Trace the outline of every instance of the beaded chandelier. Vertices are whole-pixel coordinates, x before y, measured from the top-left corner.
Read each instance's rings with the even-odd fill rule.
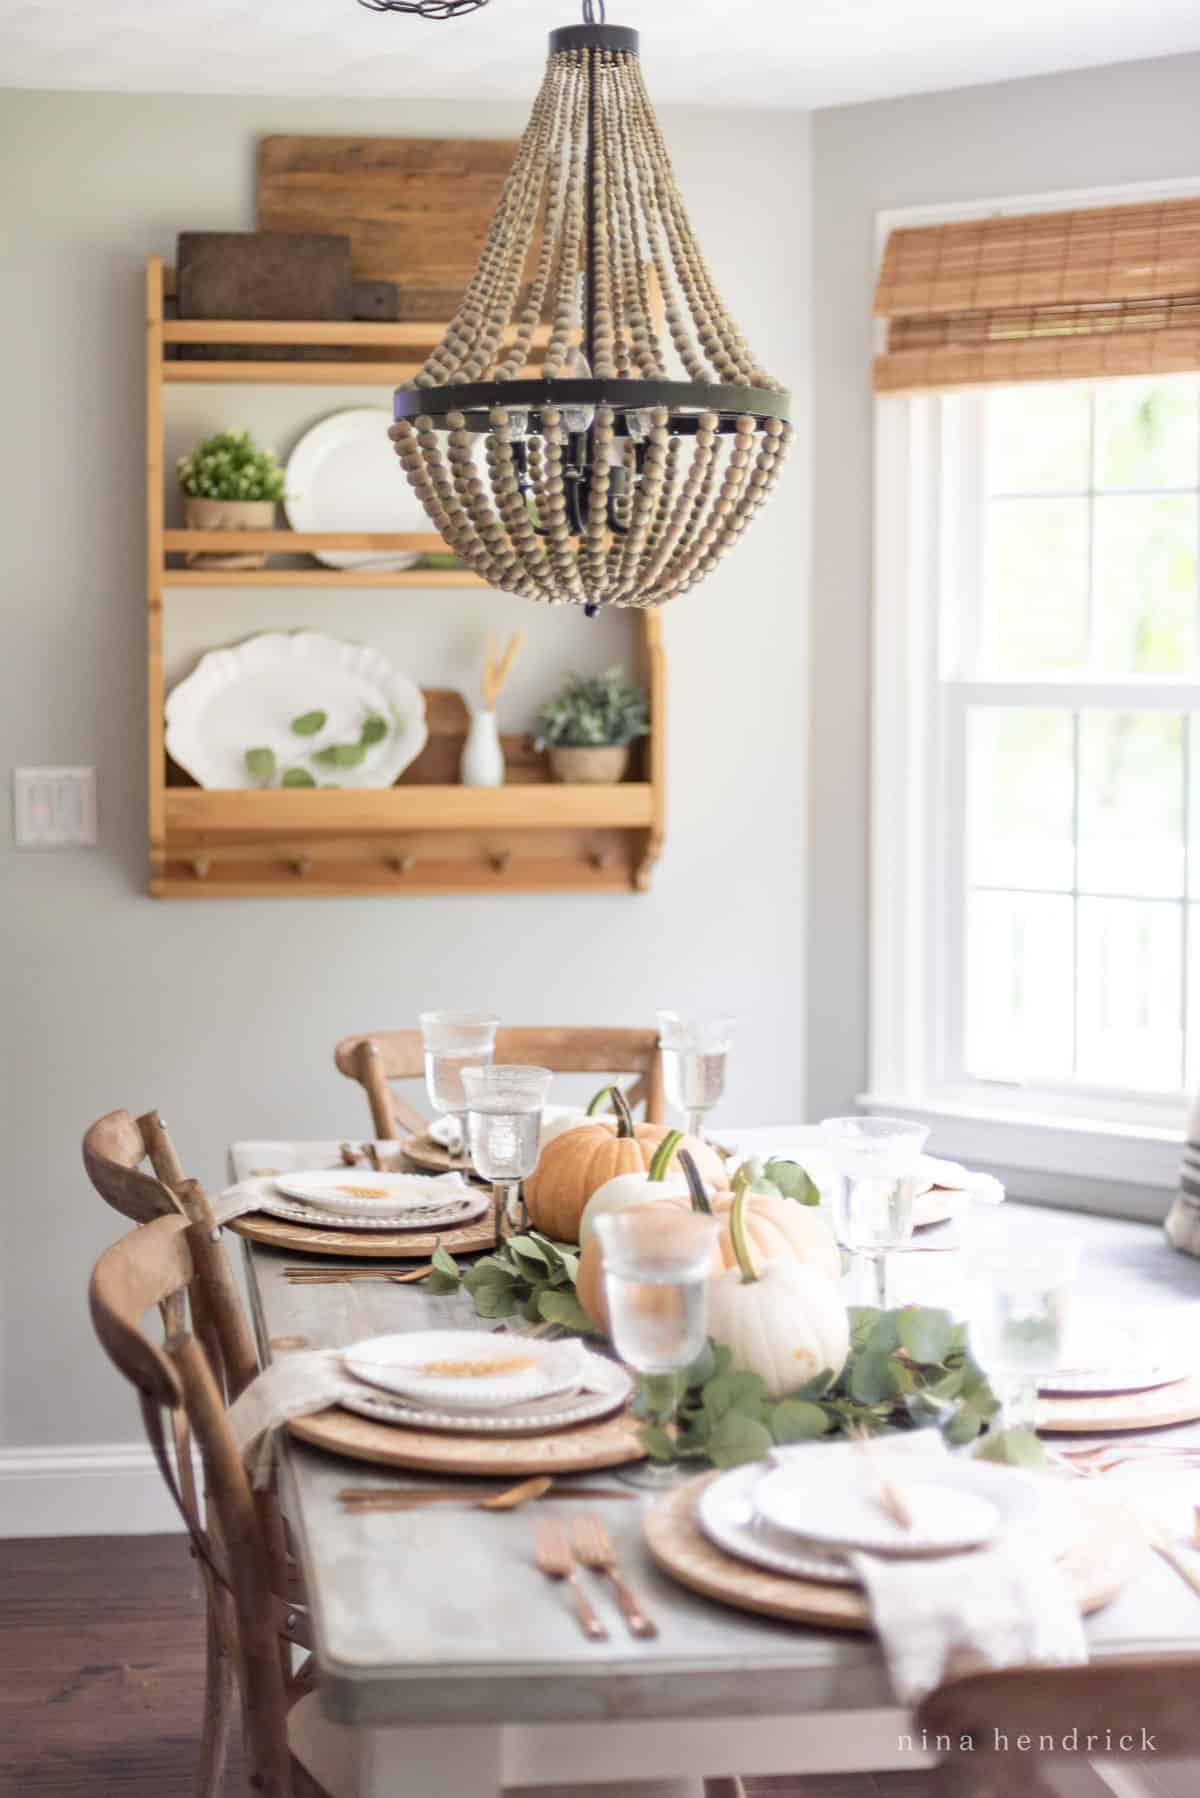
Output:
[[[643,80],[635,31],[603,23],[603,0],[584,0],[585,24],[552,32],[547,72],[479,260],[445,336],[413,380],[395,393],[394,447],[411,485],[448,547],[491,586],[539,600],[598,608],[656,606],[698,584],[735,542],[773,487],[790,441],[789,393],[762,368],[722,302],[689,221]]]

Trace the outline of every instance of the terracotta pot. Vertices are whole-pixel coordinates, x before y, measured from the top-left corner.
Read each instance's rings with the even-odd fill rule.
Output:
[[[628,744],[617,746],[591,747],[551,747],[548,753],[552,777],[560,782],[586,784],[615,784],[623,779],[629,763],[630,750]]]
[[[185,496],[185,524],[188,529],[203,530],[268,530],[273,528],[275,520],[275,502],[263,500],[249,501],[231,501]],[[241,553],[187,553],[185,560],[187,567],[236,570],[262,569],[267,563],[267,552],[248,552]]]

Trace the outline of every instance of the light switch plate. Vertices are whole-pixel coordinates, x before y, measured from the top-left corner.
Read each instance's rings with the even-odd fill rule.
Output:
[[[90,767],[59,768],[42,767],[13,770],[13,791],[15,844],[19,848],[91,847],[97,842],[95,769]]]

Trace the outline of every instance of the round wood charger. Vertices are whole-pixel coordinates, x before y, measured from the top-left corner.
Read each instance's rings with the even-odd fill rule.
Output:
[[[806,1580],[764,1570],[733,1557],[707,1539],[694,1516],[699,1493],[718,1475],[710,1472],[665,1495],[645,1514],[644,1532],[648,1550],[662,1569],[682,1584],[703,1595],[742,1610],[793,1622],[845,1630],[868,1631],[872,1628],[865,1594],[859,1588]],[[1060,1564],[1082,1613],[1086,1614],[1108,1603],[1123,1585],[1144,1546],[1117,1507],[1091,1492],[1080,1495],[1078,1538]]]
[[[405,1469],[478,1476],[516,1476],[578,1472],[612,1467],[644,1458],[636,1422],[628,1410],[603,1419],[538,1436],[513,1437],[453,1435],[380,1423],[336,1408],[316,1416],[294,1420],[287,1426],[293,1435],[314,1446],[356,1460]]]
[[[1068,1394],[1044,1396],[1039,1399],[1037,1413],[1039,1433],[1079,1433],[1128,1432],[1179,1424],[1200,1419],[1200,1377],[1191,1377],[1147,1390],[1105,1394]]]
[[[422,1170],[437,1173],[455,1171],[469,1174],[474,1171],[469,1157],[452,1156],[448,1150],[427,1134],[413,1134],[400,1142],[400,1151],[413,1165]]]
[[[289,1251],[336,1258],[369,1259],[427,1259],[439,1242],[451,1253],[469,1253],[494,1248],[495,1230],[493,1215],[486,1211],[482,1217],[461,1225],[430,1230],[380,1231],[353,1231],[294,1223],[262,1214],[251,1213],[232,1221],[227,1227],[250,1240]]]

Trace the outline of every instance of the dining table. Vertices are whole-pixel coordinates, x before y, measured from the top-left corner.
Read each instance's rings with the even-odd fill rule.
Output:
[[[667,1578],[643,1546],[642,1517],[656,1496],[640,1491],[627,1501],[539,1503],[501,1514],[472,1508],[472,1480],[461,1480],[463,1503],[380,1514],[348,1509],[338,1495],[348,1486],[393,1490],[421,1488],[432,1476],[350,1461],[306,1445],[282,1431],[277,1450],[281,1499],[307,1587],[319,1686],[294,1717],[294,1749],[337,1798],[493,1798],[505,1788],[606,1784],[626,1790],[656,1780],[921,1769],[935,1761],[893,1695],[880,1647],[871,1635],[780,1622],[721,1605]],[[245,1240],[245,1274],[263,1363],[299,1348],[337,1348],[377,1334],[432,1327],[490,1329],[462,1291],[436,1297],[425,1285],[367,1281],[297,1284],[284,1273],[296,1254]],[[1067,1233],[1082,1243],[1079,1291],[1105,1307],[1156,1308],[1200,1341],[1200,1263],[1171,1251],[1159,1226],[1009,1201],[1005,1206],[1014,1236],[1043,1244]],[[659,1630],[651,1640],[631,1637],[599,1583],[588,1587],[611,1624],[608,1641],[587,1641],[577,1626],[568,1594],[538,1571],[534,1557],[535,1520],[551,1511],[562,1520],[589,1508],[602,1515],[616,1545],[618,1565]],[[1147,1548],[1118,1594],[1086,1622],[1091,1657],[1200,1651],[1200,1596]],[[949,1224],[895,1257],[896,1302],[953,1303],[960,1263]],[[237,1142],[230,1151],[230,1175],[334,1165],[337,1142]],[[773,1127],[719,1132],[743,1154],[797,1153],[810,1131]],[[1165,1440],[1200,1444],[1199,1422],[1155,1432]],[[612,1488],[612,1469],[570,1481]]]

